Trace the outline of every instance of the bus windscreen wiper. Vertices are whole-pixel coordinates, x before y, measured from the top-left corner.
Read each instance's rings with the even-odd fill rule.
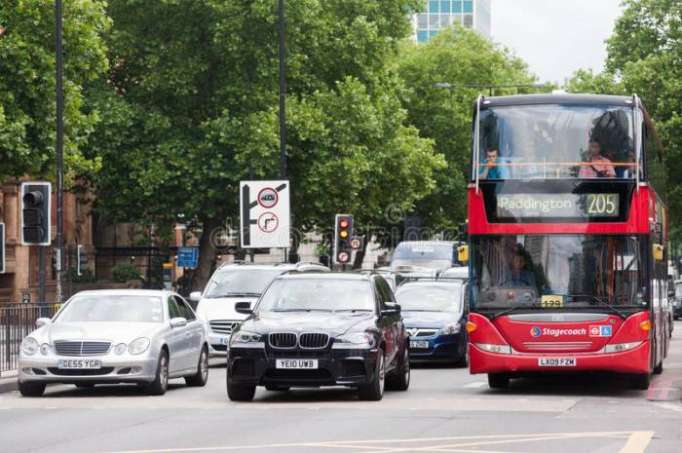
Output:
[[[529,305],[516,305],[509,308],[493,314],[490,318],[492,320],[496,319],[498,317],[504,316],[518,310],[526,309],[531,308],[535,309],[536,308],[545,308],[538,304],[531,304]]]
[[[570,297],[585,297],[590,299],[590,301],[606,307],[608,308],[616,314],[623,319],[624,319],[628,316],[616,308],[608,302],[608,298],[598,296],[590,294],[574,294]]]

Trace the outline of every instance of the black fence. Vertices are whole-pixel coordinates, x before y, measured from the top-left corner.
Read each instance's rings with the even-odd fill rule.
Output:
[[[8,371],[15,370],[18,366],[19,354],[22,340],[32,331],[35,329],[35,321],[41,317],[52,317],[59,307],[55,305],[20,304],[12,304],[8,305],[0,306],[0,376]]]

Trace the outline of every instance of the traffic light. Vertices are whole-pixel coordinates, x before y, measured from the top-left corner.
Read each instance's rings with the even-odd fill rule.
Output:
[[[88,258],[83,245],[77,245],[76,268],[78,276],[82,276],[84,270],[88,262]]]
[[[0,222],[0,274],[5,273],[6,266],[5,255],[5,224]]]
[[[46,182],[27,182],[21,184],[22,216],[22,233],[21,240],[23,245],[50,245],[51,239],[51,184]]]
[[[338,214],[335,216],[334,249],[333,258],[335,264],[347,264],[350,262],[352,249],[351,240],[353,229],[353,216],[348,214]]]

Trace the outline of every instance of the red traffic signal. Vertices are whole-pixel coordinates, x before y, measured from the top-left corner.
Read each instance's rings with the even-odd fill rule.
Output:
[[[346,264],[350,262],[352,252],[351,241],[353,225],[353,216],[348,214],[337,214],[335,217],[334,244],[333,259],[336,264]]]

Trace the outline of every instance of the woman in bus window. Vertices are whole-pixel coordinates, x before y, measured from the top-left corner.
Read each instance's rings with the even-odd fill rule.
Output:
[[[590,165],[582,165],[578,174],[579,179],[580,178],[615,177],[616,175],[612,161],[602,155],[601,150],[601,146],[599,142],[591,140],[588,147],[587,160]]]

